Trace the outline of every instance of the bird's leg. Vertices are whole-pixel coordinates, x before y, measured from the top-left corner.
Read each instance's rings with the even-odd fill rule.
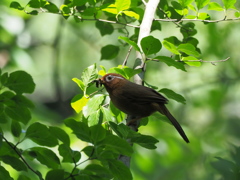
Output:
[[[127,126],[128,126],[133,130],[137,132],[138,131],[139,121],[141,118],[142,117],[133,117],[132,116],[128,117],[129,121],[127,122]]]

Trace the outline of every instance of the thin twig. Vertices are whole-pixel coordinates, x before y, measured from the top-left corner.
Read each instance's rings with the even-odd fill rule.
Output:
[[[236,21],[240,20],[240,18],[235,18],[227,19],[223,18],[225,19],[215,20],[210,20],[194,19],[154,19],[155,21],[168,22],[176,22],[178,23],[184,21],[196,21],[210,23],[215,23],[229,21]]]
[[[98,19],[92,18],[94,19],[88,19],[82,18],[79,16],[73,15],[76,17],[80,20],[83,21],[98,21],[114,24],[118,24],[122,25],[136,28],[140,28],[140,26],[129,24],[122,23],[117,21],[113,21],[102,19]]]
[[[16,146],[14,146],[1,134],[2,137],[5,141],[16,153],[19,157],[29,169],[41,179],[43,178],[40,176],[39,177],[39,173],[32,168],[23,157],[21,154],[22,153],[19,153]]]
[[[132,50],[132,46],[131,45],[126,56],[125,60],[123,62],[122,66],[126,66],[127,64],[128,59],[131,51]]]
[[[184,62],[200,62],[213,63],[224,62],[230,59],[230,57],[227,58],[222,60],[211,61],[201,60],[203,59],[195,60],[184,60]]]
[[[230,59],[230,57],[226,57],[228,58],[222,60],[208,61],[200,59],[198,60],[184,60],[182,61],[178,60],[175,61],[179,62],[198,62],[209,63],[213,63],[211,64],[215,65],[215,63],[224,62]],[[155,61],[158,62],[162,60],[156,59],[147,58],[147,60]]]

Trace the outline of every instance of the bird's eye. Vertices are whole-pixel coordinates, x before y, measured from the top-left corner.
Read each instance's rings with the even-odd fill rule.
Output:
[[[114,76],[110,75],[106,77],[106,81],[109,82],[114,79]]]

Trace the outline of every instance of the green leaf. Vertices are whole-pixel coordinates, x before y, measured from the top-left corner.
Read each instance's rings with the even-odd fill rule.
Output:
[[[13,149],[12,147],[15,147],[15,145],[10,142],[11,147],[4,141],[2,143],[1,141],[0,152],[0,157],[8,155],[12,157],[14,157],[19,158],[19,157]],[[20,151],[17,147],[16,150],[20,152]],[[0,137],[2,137],[1,135]]]
[[[175,54],[180,55],[180,52],[178,51],[176,46],[170,42],[169,42],[166,40],[164,40],[163,43],[163,45],[166,49]]]
[[[48,174],[47,172],[46,176],[45,180],[64,180],[64,170],[62,169],[56,169],[48,171]]]
[[[171,90],[166,88],[164,88],[158,91],[164,94],[169,98],[174,100],[183,104],[186,104],[186,100],[182,95],[178,94]]]
[[[101,36],[108,35],[106,34],[111,34],[115,31],[114,30],[113,26],[109,23],[100,21],[96,21],[96,22],[95,26],[99,29]]]
[[[86,88],[89,84],[90,83],[98,77],[97,73],[98,74],[97,68],[95,62],[94,64],[90,66],[85,69],[84,70],[82,74],[81,78],[85,87]]]
[[[123,13],[127,16],[132,17],[138,20],[139,20],[140,17],[139,14],[136,13],[132,11],[128,11],[125,10],[121,12]]]
[[[86,126],[88,125],[82,122],[79,122],[73,119],[66,119],[64,122],[67,127],[71,128],[74,134],[80,139],[84,141],[91,142],[90,139],[90,130],[88,126]]]
[[[70,145],[70,139],[68,134],[62,129],[58,127],[50,126],[49,129],[50,133],[65,144],[68,145]]]
[[[87,1],[88,0],[72,0],[73,6],[83,6]]]
[[[186,43],[187,44],[182,44],[178,46],[178,50],[187,54],[188,55],[192,55],[196,57],[199,57],[200,55],[196,50],[194,46],[192,44]]]
[[[60,6],[60,9],[64,18],[66,19],[70,16],[71,12],[71,10],[68,6],[63,4],[63,5]]]
[[[6,82],[7,83],[9,76],[7,72],[5,72],[5,73],[1,75],[1,84],[5,86]]]
[[[56,136],[55,138],[46,126],[38,122],[34,122],[36,123],[31,124],[28,128],[26,132],[26,138],[28,138],[32,140],[34,142],[40,145],[51,147],[58,145],[58,142]]]
[[[31,114],[28,108],[23,107],[23,106],[14,105],[10,105],[5,107],[5,111],[6,115],[7,115],[11,118],[17,121],[19,121],[26,125],[30,120],[31,118]]]
[[[39,12],[36,10],[34,10],[29,12],[26,14],[37,15],[38,15]]]
[[[96,95],[91,98],[90,99],[87,103],[86,106],[83,107],[83,114],[86,118],[97,111],[98,110],[99,110],[101,105],[105,98],[105,96],[101,94],[97,94],[99,95]]]
[[[29,74],[24,71],[17,71],[10,73],[7,84],[4,85],[18,94],[27,93],[32,93],[34,91],[35,87],[35,83],[34,83],[32,78]]]
[[[198,9],[199,10],[203,8],[207,5],[209,4],[210,0],[197,0],[195,1]]]
[[[110,45],[106,45],[108,46],[104,46],[101,50],[101,60],[106,59],[104,60],[109,60],[114,58],[118,55],[119,51],[120,50],[118,46]]]
[[[13,135],[13,136],[18,137],[20,136],[22,129],[20,123],[18,121],[12,120],[11,127],[11,131]]]
[[[221,5],[216,2],[210,2],[208,8],[208,10],[223,11],[224,9]]]
[[[123,135],[122,134],[119,130],[119,125],[115,123],[110,121],[109,124],[111,128],[119,137],[123,138]]]
[[[236,1],[237,0],[222,0],[225,8],[226,10],[229,9],[236,9],[234,5],[235,5]]]
[[[1,171],[0,175],[0,179],[5,180],[14,180],[10,175],[9,173],[4,167],[0,166],[0,173]]]
[[[240,16],[240,12],[236,12],[234,13],[235,17],[239,18]]]
[[[32,180],[30,178],[22,174],[19,175],[17,180]]]
[[[36,8],[40,8],[41,6],[40,0],[30,0],[28,4],[30,6],[28,7]]]
[[[98,142],[103,140],[106,136],[106,130],[100,125],[95,125],[90,127],[91,136],[91,140],[93,144],[97,144]]]
[[[126,166],[121,162],[117,160],[111,159],[113,160],[109,160],[108,163],[109,169],[112,173],[114,177],[114,179],[123,180],[132,180],[133,178],[129,168]]]
[[[191,4],[193,0],[178,0],[182,7],[186,7],[190,5]]]
[[[10,5],[10,8],[12,8],[20,10],[24,10],[24,7],[21,6],[19,2],[13,1],[12,1]]]
[[[101,105],[100,109],[103,115],[104,122],[113,121],[114,119],[112,114],[110,110],[109,109],[102,106]]]
[[[80,151],[83,152],[89,157],[93,157],[94,155],[95,150],[94,146],[87,146],[85,147]]]
[[[73,78],[72,80],[79,86],[81,90],[84,90],[86,86],[85,85],[82,81],[83,80],[81,80],[77,78]]]
[[[83,171],[84,174],[89,174],[94,176],[100,178],[112,179],[112,176],[109,170],[106,168],[100,165],[96,164],[89,164]]]
[[[12,97],[12,101],[13,100],[20,106],[26,107],[29,108],[33,108],[34,106],[34,105],[31,100],[30,100],[24,96],[19,94],[15,95]]]
[[[161,61],[159,62],[164,62],[165,63],[169,66],[172,66],[183,71],[187,71],[186,70],[183,63],[179,62],[176,61],[169,57],[163,56],[158,56],[153,59],[157,59]]]
[[[186,57],[183,57],[182,60],[183,61],[190,66],[200,67],[201,66],[201,62],[195,61],[197,62],[191,60],[199,60],[197,58],[190,56]]]
[[[140,135],[139,133],[139,136],[131,138],[131,141],[134,143],[136,143],[141,146],[148,149],[155,149],[157,148],[155,144],[159,142],[157,139],[151,136],[145,135]]]
[[[3,112],[1,113],[0,114],[0,123],[4,123],[3,124],[8,122],[9,120],[8,116]],[[0,107],[3,108],[3,106],[1,103]]]
[[[56,169],[60,167],[60,161],[59,159],[53,151],[49,149],[42,147],[32,147],[34,148],[29,148],[28,150],[23,153],[25,153],[31,157],[36,158],[41,164],[45,165],[49,168]]]
[[[9,165],[13,168],[18,171],[27,171],[27,167],[22,161],[15,157],[6,155],[7,156],[1,156],[1,160],[5,163]]]
[[[42,8],[44,8],[48,10],[49,12],[54,13],[58,13],[59,11],[58,7],[53,3],[49,1],[47,1],[46,5]]]
[[[90,99],[91,98],[87,98],[83,95],[81,94],[77,94],[79,95],[74,96],[72,100],[71,101],[71,107],[77,112],[75,113],[80,113],[84,107]]]
[[[97,110],[89,115],[87,118],[88,126],[90,127],[96,125],[101,124],[103,120],[101,114],[102,116],[100,109]]]
[[[110,4],[110,5],[106,7],[108,8],[103,8],[102,11],[103,11],[114,14],[118,14],[118,12],[115,4]]]
[[[125,10],[129,9],[131,4],[131,0],[123,0],[125,1],[121,0],[116,0],[115,2],[116,8],[118,13],[124,10]]]
[[[157,39],[152,36],[148,36],[143,38],[142,39],[140,43],[142,48],[142,49],[146,56],[147,55],[154,54],[160,51],[160,50],[162,46],[161,42]]]
[[[106,145],[107,147],[116,152],[123,155],[129,156],[133,153],[133,149],[132,148],[127,141],[126,141],[122,139],[117,136],[113,135],[109,135],[103,140],[102,144]]]
[[[59,145],[58,149],[59,153],[63,158],[62,162],[67,162],[71,163],[78,162],[80,160],[81,156],[80,152],[78,151],[73,151],[68,145],[62,144],[60,145]]]
[[[135,50],[140,52],[140,48],[138,47],[137,42],[136,44],[133,40],[132,42],[128,37],[119,36],[118,39],[124,40],[126,42],[134,48]]]
[[[198,13],[198,19],[207,20],[205,19],[210,19],[210,17],[208,13]]]
[[[112,102],[110,102],[110,106],[109,107],[111,111],[114,115],[118,123],[123,121],[126,115],[124,114],[126,113],[124,113],[115,107]]]

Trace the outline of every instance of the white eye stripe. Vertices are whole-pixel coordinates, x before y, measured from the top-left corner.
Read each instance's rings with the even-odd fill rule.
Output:
[[[114,78],[123,79],[125,78],[117,76],[111,75],[109,75],[105,78],[107,82],[109,82],[113,80]]]

